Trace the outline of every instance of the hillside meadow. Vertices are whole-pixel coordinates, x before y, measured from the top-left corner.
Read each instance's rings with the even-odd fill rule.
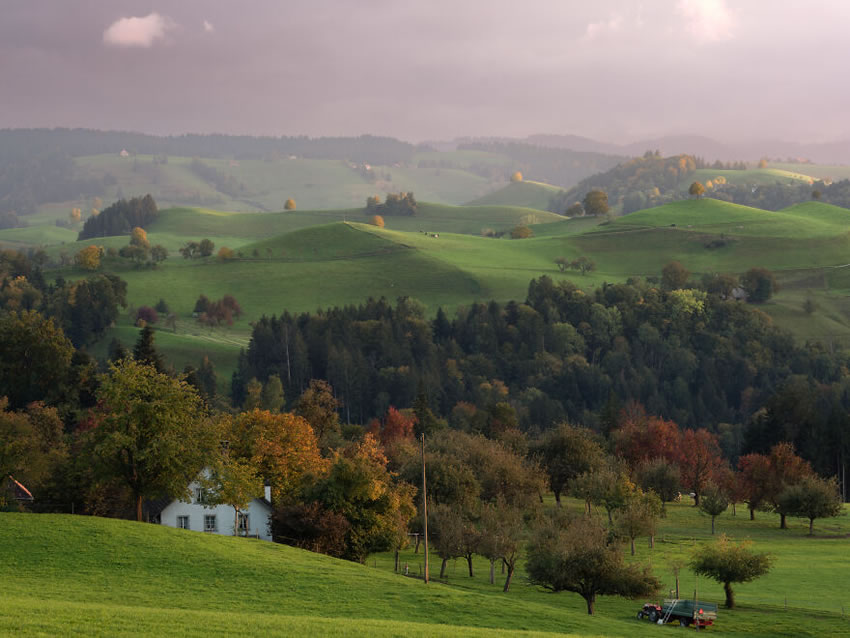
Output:
[[[521,563],[509,593],[503,593],[497,569],[497,585],[488,585],[486,559],[474,559],[477,574],[469,578],[464,560],[450,562],[445,583],[438,580],[439,558],[431,554],[432,584],[393,573],[391,554],[375,555],[360,565],[262,541],[218,536],[123,521],[74,516],[0,513],[0,542],[6,551],[0,569],[5,594],[0,600],[0,632],[21,635],[206,635],[237,630],[250,635],[290,635],[307,630],[318,635],[434,636],[569,635],[650,636],[673,628],[660,628],[634,617],[642,602],[602,597],[594,618],[587,615],[582,598],[570,593],[552,594],[527,584]],[[720,609],[718,624],[709,631],[729,636],[850,636],[850,606],[843,572],[850,527],[847,516],[815,523],[815,537],[807,537],[807,522],[792,519],[788,530],[778,530],[778,517],[760,512],[753,522],[741,506],[734,517],[729,510],[717,519],[718,532],[753,541],[755,550],[771,552],[776,562],[770,574],[752,583],[736,586],[737,610]],[[696,547],[711,541],[709,520],[686,503],[668,505],[668,516],[661,521],[654,549],[639,538],[636,561],[649,562],[666,587],[673,588],[672,564],[687,561]],[[681,592],[690,597],[696,587],[701,600],[722,602],[722,588],[712,581],[696,580],[686,567],[680,574]],[[400,558],[416,576],[423,557],[409,548]],[[566,506],[578,512],[582,505],[569,499]]]
[[[159,343],[176,368],[196,364],[204,354],[214,358],[220,373],[228,376],[240,348],[248,342],[251,322],[264,315],[310,311],[330,306],[362,303],[368,298],[409,296],[422,302],[431,317],[441,305],[450,315],[457,307],[477,301],[525,299],[529,280],[546,274],[556,280],[567,279],[589,292],[606,282],[624,281],[632,276],[658,277],[665,263],[678,259],[697,279],[706,273],[742,273],[755,265],[772,269],[780,284],[780,292],[759,308],[802,341],[813,338],[830,343],[850,343],[848,291],[850,287],[850,210],[810,201],[774,212],[704,198],[680,201],[609,220],[589,217],[567,218],[540,210],[497,205],[460,207],[422,203],[416,216],[386,218],[384,229],[370,224],[362,209],[243,213],[187,208],[165,209],[147,231],[150,242],[167,246],[172,256],[155,269],[137,267],[124,261],[105,260],[104,269],[114,271],[127,281],[130,309],[94,352],[103,354],[113,335],[130,344],[135,338],[133,309],[164,299],[178,316],[176,331],[161,329]],[[40,227],[49,255],[69,259],[86,243],[118,248],[128,242],[124,236],[63,243],[71,231],[48,226],[0,231],[0,241],[37,240]],[[233,293],[245,312],[232,327],[203,328],[190,317],[199,294],[215,299]],[[235,260],[183,259],[176,252],[182,244],[206,237],[237,252]],[[574,271],[560,272],[553,260],[562,256],[572,261],[581,255],[594,259],[596,270],[583,276]],[[520,240],[480,236],[485,227],[506,230],[518,224],[528,224],[535,236]],[[48,276],[83,277],[85,273],[72,267],[49,271]],[[806,313],[803,305],[811,298],[815,310]]]

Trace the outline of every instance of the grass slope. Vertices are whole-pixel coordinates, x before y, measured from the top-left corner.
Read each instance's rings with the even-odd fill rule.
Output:
[[[560,188],[540,182],[530,181],[522,181],[520,182],[512,182],[500,189],[472,201],[467,204],[471,206],[480,205],[497,205],[520,206],[542,210],[548,210],[549,203],[552,197],[562,191]]]
[[[435,583],[427,587],[420,581],[272,543],[197,533],[122,521],[62,515],[1,514],[0,519],[0,545],[5,549],[0,574],[5,590],[0,602],[0,633],[20,635],[127,635],[131,634],[202,635],[237,632],[250,635],[288,635],[308,631],[322,635],[507,636],[530,630],[581,635],[610,635],[619,636],[651,634],[630,620],[603,617],[590,618],[570,609],[448,587]]]
[[[586,616],[583,599],[573,593],[550,594],[526,583],[521,563],[509,595],[487,582],[487,560],[475,557],[476,576],[468,577],[464,560],[450,562],[446,582],[425,586],[419,580],[392,574],[392,554],[374,556],[363,566],[260,541],[216,536],[124,521],[84,517],[0,513],[0,544],[5,550],[0,572],[5,591],[0,600],[0,633],[19,635],[206,635],[238,631],[252,635],[290,635],[307,631],[320,635],[431,636],[464,636],[555,635],[655,636],[664,629],[633,619],[640,602],[604,597],[598,600],[596,617]],[[771,552],[776,562],[770,574],[752,583],[735,585],[738,610],[721,609],[714,632],[732,636],[850,636],[850,601],[844,583],[844,557],[850,526],[847,516],[816,522],[816,536],[807,537],[807,520],[789,519],[789,530],[778,530],[778,516],[761,513],[751,522],[742,507],[734,517],[730,510],[717,518],[718,533],[754,541],[756,550]],[[654,549],[641,538],[635,560],[650,564],[665,586],[673,586],[671,566],[678,561],[687,561],[696,547],[711,540],[709,520],[686,503],[668,505],[668,516],[661,520]],[[721,585],[695,576],[685,567],[680,575],[682,591],[689,596],[697,586],[700,600],[723,602]],[[405,550],[401,558],[417,574],[423,555]],[[579,514],[583,504],[567,499],[566,506]],[[432,557],[432,568],[436,571],[440,559]]]

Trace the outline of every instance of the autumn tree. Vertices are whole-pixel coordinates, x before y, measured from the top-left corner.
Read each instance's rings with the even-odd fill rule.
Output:
[[[765,501],[770,490],[771,473],[770,466],[770,460],[766,455],[752,453],[738,458],[738,483],[740,484],[743,500],[747,503],[750,515],[750,520],[755,520],[755,511],[761,507]]]
[[[217,258],[221,261],[228,261],[233,260],[236,256],[235,252],[230,247],[222,246],[219,250],[217,254]]]
[[[267,410],[273,413],[278,413],[282,410],[285,400],[283,386],[279,375],[271,375],[262,388],[259,404],[263,410]]]
[[[561,495],[569,490],[571,482],[583,473],[592,471],[604,461],[604,453],[600,445],[589,430],[563,423],[557,427],[546,432],[541,439],[532,446],[532,453],[538,460],[547,476],[550,488],[554,493],[557,505],[561,507]]]
[[[587,215],[595,216],[606,215],[609,211],[609,205],[607,193],[601,190],[590,190],[585,196],[582,203],[583,208]]]
[[[290,198],[288,199],[287,199],[284,205],[284,210],[289,211],[291,211],[296,209],[296,203],[294,199]]]
[[[71,209],[71,211],[69,215],[69,219],[71,224],[75,224],[79,223],[82,219],[81,214],[81,209],[77,207]]]
[[[520,171],[516,171],[510,176],[510,181],[514,183],[522,182],[523,180],[523,176],[521,172]]]
[[[68,451],[64,436],[64,427],[56,408],[46,406],[39,402],[30,403],[25,410],[15,411],[8,410],[9,402],[7,398],[0,396],[0,506],[5,505],[6,492],[5,488],[6,478],[11,476],[18,480],[38,496],[38,489],[67,457]]]
[[[519,508],[513,507],[500,499],[493,503],[485,504],[482,508],[481,515],[479,543],[479,552],[490,560],[490,584],[494,584],[495,572],[495,562],[501,560],[507,571],[503,591],[508,593],[519,556],[525,528],[523,517],[523,511]]]
[[[613,513],[625,506],[635,490],[635,486],[630,479],[626,470],[622,463],[610,459],[607,463],[596,469],[582,474],[575,479],[572,484],[572,491],[574,495],[585,500],[587,513],[589,513],[589,504],[601,506],[606,510],[609,525],[613,525]]]
[[[339,411],[341,403],[334,395],[333,388],[326,380],[312,379],[307,387],[297,400],[295,406],[295,412],[307,420],[313,429],[320,446],[326,447],[328,443],[336,440],[340,432]]]
[[[680,464],[680,471],[683,487],[694,493],[694,505],[698,506],[702,491],[712,478],[714,469],[721,466],[723,462],[720,448],[716,435],[703,428],[696,430],[689,429],[684,431],[682,438],[682,458]]]
[[[110,365],[109,373],[101,375],[97,396],[98,403],[92,414],[96,425],[91,431],[91,455],[93,464],[102,478],[116,480],[129,488],[135,502],[137,521],[143,520],[143,499],[166,495],[171,498],[186,497],[189,484],[194,480],[218,448],[219,442],[214,430],[203,416],[200,399],[194,389],[183,381],[158,372],[152,367],[130,359],[124,359]]]
[[[652,574],[649,568],[625,563],[621,552],[616,544],[609,543],[607,530],[596,520],[584,516],[571,522],[564,528],[550,522],[543,524],[536,532],[527,552],[526,568],[530,583],[544,587],[553,592],[568,591],[579,594],[585,600],[588,614],[593,614],[597,595],[614,595],[632,599],[651,596],[661,588],[661,584]]]
[[[645,460],[639,465],[636,474],[638,485],[645,490],[650,490],[657,494],[661,501],[663,511],[667,502],[672,502],[679,496],[680,486],[680,474],[678,466],[660,457]]]
[[[448,561],[463,556],[463,549],[464,517],[462,512],[443,504],[432,504],[429,508],[429,537],[435,552],[442,560],[439,577],[444,579]]]
[[[711,481],[704,487],[699,504],[699,509],[706,514],[711,517],[711,534],[715,535],[715,521],[716,517],[726,511],[729,505],[729,499],[725,491],[716,483]]]
[[[661,514],[662,506],[660,498],[653,491],[645,492],[637,488],[628,498],[624,506],[619,509],[615,522],[615,529],[623,536],[629,539],[631,555],[635,556],[635,539],[639,536],[644,534],[653,536],[657,521]]]
[[[517,225],[511,230],[510,235],[512,239],[520,239],[529,238],[533,236],[533,232],[528,226],[524,225]]]
[[[371,219],[371,223],[375,226],[380,228],[384,228],[385,226],[384,218],[380,215],[374,215]]]
[[[253,500],[263,496],[263,482],[259,476],[257,467],[251,462],[235,458],[228,457],[213,466],[209,481],[212,488],[209,492],[207,503],[211,505],[217,504],[228,505],[234,509],[234,520],[233,535],[239,535],[239,514],[248,507]]]
[[[780,515],[780,529],[787,529],[786,518],[790,512],[785,508],[793,504],[780,498],[787,488],[799,483],[804,479],[813,475],[811,467],[809,463],[797,455],[793,444],[785,442],[774,445],[768,456],[769,462],[769,472],[767,481],[766,500],[772,510]]]
[[[412,485],[397,481],[387,467],[387,460],[373,436],[366,434],[361,442],[352,444],[333,455],[329,472],[305,490],[304,495],[305,502],[317,502],[327,510],[343,516],[349,525],[345,540],[345,549],[342,557],[360,562],[364,561],[369,554],[389,550],[400,545],[401,539],[406,538],[408,522],[415,512],[413,501],[415,489]]]
[[[328,462],[321,456],[313,430],[305,419],[291,413],[275,414],[266,410],[253,409],[239,414],[224,425],[230,445],[231,454],[234,458],[246,460],[258,468],[259,475],[270,482],[274,501],[286,502],[295,497],[314,476],[322,476],[327,472]]]
[[[570,264],[570,260],[567,258],[562,256],[555,259],[554,262],[558,267],[561,272],[565,272],[567,268],[568,268]]]
[[[809,536],[813,535],[813,524],[815,519],[839,516],[841,512],[841,498],[836,479],[824,479],[813,475],[804,477],[797,483],[789,486],[782,491],[777,498],[782,511],[790,515],[809,519]]]
[[[725,535],[721,535],[715,543],[699,548],[688,565],[696,574],[708,577],[722,584],[725,592],[726,599],[725,603],[727,608],[732,609],[735,605],[734,591],[731,584],[750,582],[767,573],[772,565],[773,560],[768,554],[752,552],[749,548],[751,543],[734,544]]]
[[[703,184],[695,180],[690,186],[688,190],[689,195],[694,196],[699,200],[705,192],[705,188]]]
[[[581,256],[569,263],[570,269],[577,270],[583,275],[596,269],[596,263],[591,259],[586,256]]]
[[[101,264],[101,260],[105,251],[102,246],[89,245],[78,252],[75,256],[75,262],[77,266],[85,270],[91,271],[95,271],[99,269]]]

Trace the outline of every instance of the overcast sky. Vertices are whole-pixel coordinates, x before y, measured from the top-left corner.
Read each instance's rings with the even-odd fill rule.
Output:
[[[669,133],[700,133],[722,140],[769,137],[801,141],[829,141],[850,135],[850,85],[847,80],[850,57],[850,3],[846,0],[671,0],[667,1],[453,0],[0,0],[0,127],[76,126],[161,133],[205,132],[326,135],[383,134],[413,141],[484,135],[517,136],[538,133],[577,134],[609,141],[628,141]]]

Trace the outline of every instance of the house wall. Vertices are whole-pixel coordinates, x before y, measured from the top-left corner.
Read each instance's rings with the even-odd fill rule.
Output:
[[[162,512],[160,516],[160,523],[172,527],[178,527],[178,516],[189,516],[189,530],[204,532],[204,515],[215,515],[217,527],[216,533],[220,535],[234,535],[235,511],[233,507],[226,505],[208,506],[194,502],[173,501]],[[260,500],[255,499],[245,511],[249,516],[249,535],[265,540],[271,541],[270,524],[271,508]]]

